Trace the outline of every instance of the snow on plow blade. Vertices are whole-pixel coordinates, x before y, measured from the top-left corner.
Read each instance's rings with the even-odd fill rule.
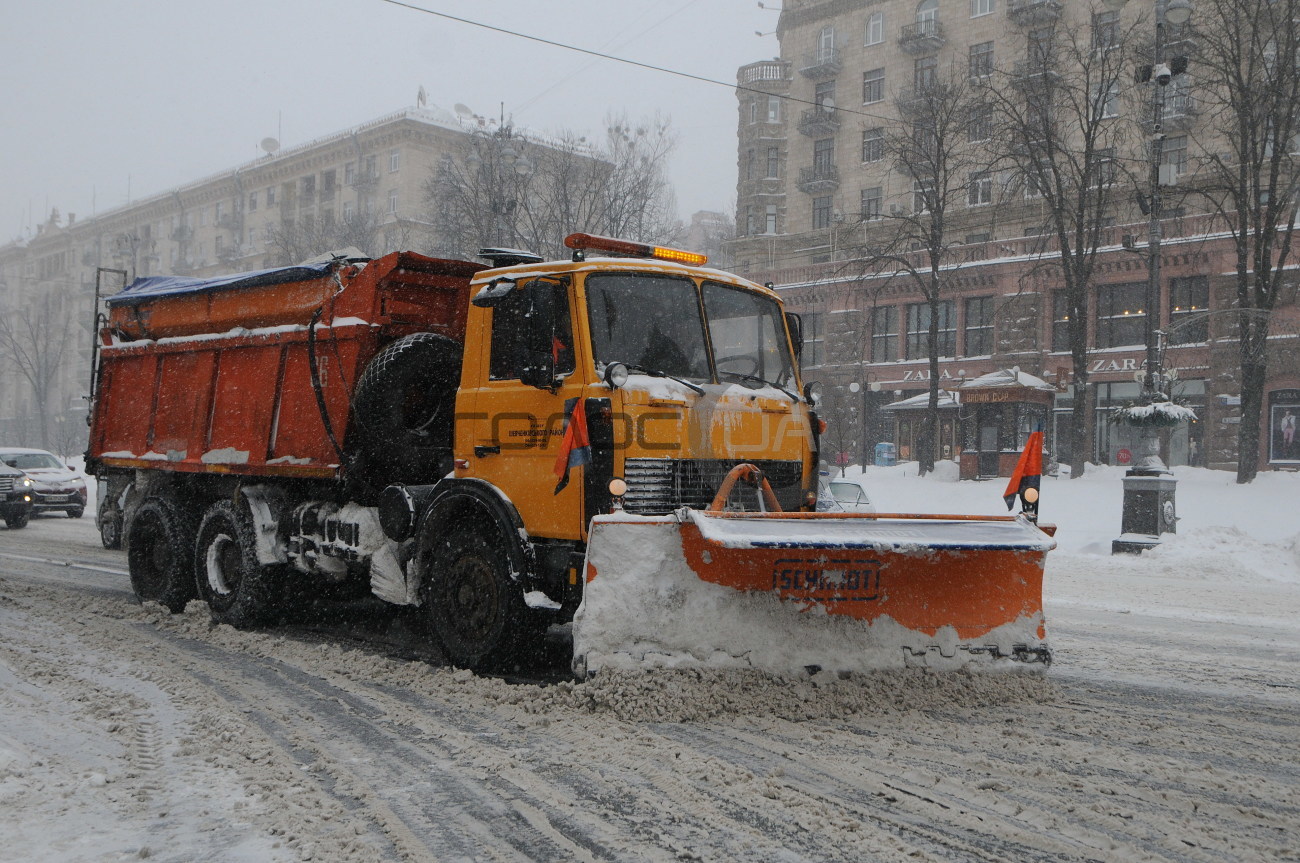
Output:
[[[573,625],[575,674],[586,676],[604,669],[695,666],[756,668],[780,675],[810,670],[865,671],[919,665],[946,669],[1002,661],[1050,663],[1041,604],[1044,558],[1056,542],[1026,517],[812,513],[731,513],[683,510],[667,516],[643,517],[619,513],[594,518],[589,535],[584,598]]]

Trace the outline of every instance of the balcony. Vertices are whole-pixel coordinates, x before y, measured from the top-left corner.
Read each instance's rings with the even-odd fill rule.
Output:
[[[170,236],[173,241],[182,243],[187,242],[193,237],[193,229],[188,225],[182,224],[173,229]]]
[[[840,180],[837,168],[832,165],[816,165],[800,169],[797,185],[801,191],[813,195],[834,191],[840,186]]]
[[[1179,95],[1166,100],[1162,114],[1161,121],[1164,131],[1184,131],[1192,127],[1199,116],[1199,111],[1194,97],[1190,95]]]
[[[938,21],[933,19],[925,19],[906,25],[901,29],[899,39],[899,47],[905,52],[915,55],[932,53],[942,47],[945,41],[942,27]]]
[[[842,53],[836,48],[821,49],[806,57],[799,71],[801,75],[812,80],[822,80],[832,78],[838,74],[842,67]]]
[[[1031,27],[1054,23],[1059,19],[1062,7],[1060,0],[1010,0],[1007,7],[1008,18],[1016,25],[1022,27]]]
[[[228,213],[222,215],[216,222],[216,226],[221,229],[235,231],[241,229],[240,218],[237,214]]]
[[[743,86],[750,86],[763,83],[779,83],[788,81],[790,77],[790,61],[761,61],[741,67],[738,73],[738,85]]]
[[[817,107],[812,109],[803,111],[798,124],[798,130],[803,134],[810,137],[819,138],[827,137],[834,134],[839,128],[841,124],[838,113],[832,108]]]

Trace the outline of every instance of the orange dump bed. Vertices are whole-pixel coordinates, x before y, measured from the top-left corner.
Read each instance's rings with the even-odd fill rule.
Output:
[[[484,267],[469,262],[434,259],[411,253],[394,253],[361,266],[298,268],[210,280],[140,280],[110,300],[109,322],[101,331],[101,350],[92,418],[90,456],[106,466],[159,468],[183,471],[314,477],[333,477],[339,462],[319,405],[323,401],[336,441],[344,441],[351,391],[367,362],[390,340],[423,330],[463,341],[470,277]],[[313,384],[310,358],[314,352],[319,388]]]

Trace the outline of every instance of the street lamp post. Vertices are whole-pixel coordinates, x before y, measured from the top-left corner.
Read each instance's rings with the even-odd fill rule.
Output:
[[[1153,85],[1148,192],[1144,208],[1148,217],[1146,313],[1145,330],[1146,366],[1142,379],[1141,411],[1130,412],[1128,420],[1139,427],[1142,456],[1124,478],[1122,536],[1112,542],[1112,553],[1137,553],[1160,544],[1159,535],[1175,531],[1175,480],[1161,458],[1159,429],[1169,424],[1161,420],[1175,415],[1158,411],[1158,406],[1170,403],[1169,378],[1162,369],[1161,342],[1161,272],[1162,206],[1161,167],[1165,135],[1163,130],[1167,85],[1187,68],[1186,57],[1165,58],[1167,25],[1184,25],[1192,15],[1191,0],[1155,0],[1155,39],[1152,65],[1138,68],[1137,80],[1141,83],[1151,81]],[[1106,7],[1115,12],[1127,5],[1128,0],[1104,0]]]

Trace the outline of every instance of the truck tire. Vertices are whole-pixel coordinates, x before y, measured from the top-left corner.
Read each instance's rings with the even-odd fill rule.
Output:
[[[126,538],[128,566],[133,593],[140,602],[157,602],[175,613],[182,611],[187,603],[197,595],[192,565],[196,520],[191,509],[167,497],[150,497],[141,503],[133,518],[129,534]]]
[[[255,627],[269,621],[277,612],[278,567],[261,565],[257,558],[255,532],[252,518],[245,508],[229,500],[221,500],[209,507],[199,528],[193,559],[199,596],[207,602],[213,621],[242,629]]]
[[[353,397],[347,449],[352,459],[352,468],[371,488],[380,489],[396,481],[413,484],[435,481],[446,474],[451,452],[456,391],[459,384],[462,347],[455,341],[433,333],[415,333],[397,340],[380,351],[368,364],[357,383]]]
[[[105,507],[99,514],[99,530],[102,546],[106,549],[119,549],[122,545],[122,513],[115,507]]]
[[[23,510],[21,511],[16,511],[9,515],[5,515],[5,523],[8,528],[14,530],[25,528],[28,524],[30,520],[30,510]]]
[[[543,630],[531,619],[518,583],[511,578],[508,554],[501,539],[468,521],[460,521],[439,532],[425,558],[422,605],[450,664],[476,671],[501,671],[529,664]]]

